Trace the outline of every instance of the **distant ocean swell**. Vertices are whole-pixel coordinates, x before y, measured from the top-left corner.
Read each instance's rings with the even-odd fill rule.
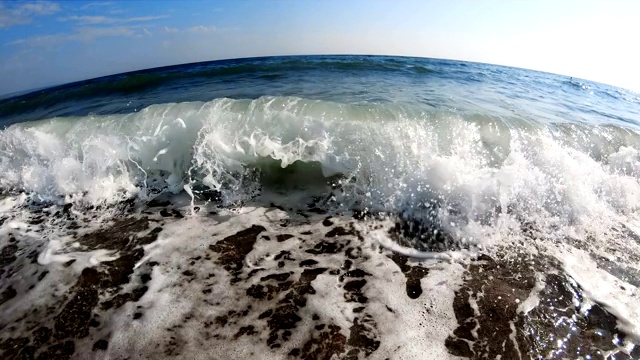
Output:
[[[186,71],[181,68],[167,68],[167,71],[143,71],[130,74],[117,75],[100,80],[100,79],[66,85],[45,91],[32,93],[22,97],[0,100],[0,117],[9,116],[31,111],[35,108],[44,108],[52,106],[59,102],[132,94],[146,90],[150,90],[181,80],[192,80],[214,79],[236,81],[236,77],[271,80],[301,72],[320,71],[328,71],[366,73],[381,73],[404,74],[412,77],[437,73],[436,71],[420,65],[407,65],[402,62],[390,60],[382,62],[375,62],[364,59],[358,60],[327,61],[320,59],[315,59],[311,61],[293,58],[285,61],[276,61],[256,64],[250,63],[239,63],[232,61],[215,68],[195,65]]]

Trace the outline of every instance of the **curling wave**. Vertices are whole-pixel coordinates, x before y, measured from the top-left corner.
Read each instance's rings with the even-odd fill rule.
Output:
[[[219,192],[222,202],[231,203],[248,199],[268,188],[282,192],[299,191],[327,195],[334,206],[346,209],[434,214],[445,224],[472,226],[497,223],[503,214],[525,214],[549,226],[567,226],[635,215],[640,205],[640,137],[635,131],[614,125],[536,124],[516,117],[508,118],[485,114],[429,110],[389,104],[349,104],[299,98],[266,96],[253,100],[220,98],[212,101],[152,105],[137,113],[81,117],[64,117],[13,125],[0,132],[0,187],[6,191],[26,192],[44,199],[62,197],[97,203],[109,203],[133,197],[147,198],[155,193],[206,190]]]

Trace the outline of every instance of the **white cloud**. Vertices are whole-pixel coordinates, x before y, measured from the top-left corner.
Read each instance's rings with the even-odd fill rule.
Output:
[[[196,26],[182,29],[174,28],[166,26],[163,27],[163,31],[166,33],[212,33],[217,31],[218,29],[214,26],[208,26],[198,25],[200,26]]]
[[[82,6],[80,9],[85,10],[104,7],[109,7],[115,5],[115,3],[110,1],[103,1],[101,2],[94,2],[88,3]]]
[[[166,14],[161,16],[150,16],[140,17],[122,18],[102,16],[71,16],[58,19],[61,21],[72,21],[84,25],[114,24],[122,23],[145,22],[160,19],[167,18]]]
[[[200,26],[196,26],[186,29],[190,32],[197,33],[208,33],[217,31],[217,28],[214,26],[205,26],[201,25]]]
[[[51,15],[60,11],[60,6],[56,3],[45,1],[40,1],[34,2],[25,3],[14,10],[20,14],[26,16],[40,16]]]
[[[16,40],[8,44],[11,45],[27,45],[33,47],[49,47],[59,45],[66,42],[80,41],[81,42],[91,42],[99,38],[106,37],[129,37],[140,36],[145,34],[149,35],[151,34],[147,29],[134,26],[95,27],[89,26],[74,29],[74,33],[62,34],[54,34],[41,36],[37,36]]]
[[[54,14],[60,11],[60,7],[57,3],[46,1],[37,1],[35,2],[16,2],[10,7],[6,7],[4,3],[0,2],[0,28],[6,28],[18,25],[22,25],[31,23],[33,17],[42,16],[46,16]]]

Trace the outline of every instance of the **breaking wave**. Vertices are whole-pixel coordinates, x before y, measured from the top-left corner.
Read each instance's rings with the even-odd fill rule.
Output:
[[[507,214],[541,223],[546,227],[567,228],[577,225],[590,228],[593,221],[619,221],[623,217],[635,216],[640,205],[640,137],[635,131],[612,125],[536,124],[517,118],[494,117],[486,114],[422,110],[399,105],[349,104],[299,98],[266,96],[253,100],[216,99],[209,102],[172,103],[152,105],[137,113],[81,117],[63,117],[13,125],[0,132],[0,186],[4,191],[25,192],[40,199],[110,203],[132,198],[149,199],[159,193],[212,192],[226,205],[253,198],[266,191],[305,194],[326,199],[328,205],[345,210],[410,213],[415,217],[436,217],[443,226],[457,232],[484,225],[496,226]]]

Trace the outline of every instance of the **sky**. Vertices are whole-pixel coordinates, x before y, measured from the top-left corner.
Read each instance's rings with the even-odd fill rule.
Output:
[[[640,32],[640,1],[543,0],[531,1],[520,0],[364,1],[303,0],[271,1],[162,1],[0,1],[0,95],[123,72],[167,65],[241,57],[312,54],[372,54],[428,57],[472,61],[539,70],[606,83],[640,92],[640,49],[637,45]]]

